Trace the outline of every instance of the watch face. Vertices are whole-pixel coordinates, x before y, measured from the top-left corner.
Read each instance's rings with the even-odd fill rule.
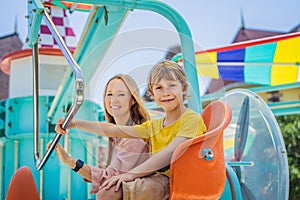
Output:
[[[76,172],[80,169],[81,169],[84,164],[85,163],[81,160],[79,159],[76,161],[76,165],[74,169],[72,169]]]
[[[81,168],[84,164],[84,162],[82,160],[78,159],[76,163],[76,167],[77,166]]]

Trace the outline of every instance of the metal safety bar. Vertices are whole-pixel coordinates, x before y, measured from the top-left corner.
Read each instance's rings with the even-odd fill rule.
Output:
[[[254,166],[254,162],[252,161],[226,161],[227,164],[232,167],[235,166],[250,166],[250,167]]]
[[[75,88],[76,92],[75,97],[71,106],[62,124],[62,129],[67,129],[67,128],[75,115],[82,104],[84,99],[84,82],[81,70],[72,55],[58,31],[54,23],[51,18],[46,9],[44,9],[43,17],[52,35],[56,41],[64,56],[67,60],[71,67],[75,78]],[[34,156],[36,168],[39,170],[41,170],[53,151],[55,147],[59,141],[62,135],[60,134],[56,134],[49,148],[46,152],[42,159],[40,161],[39,154],[39,126],[38,115],[39,117],[38,100],[39,95],[38,88],[38,47],[36,42],[32,48],[34,71],[33,69],[34,79],[34,123]]]

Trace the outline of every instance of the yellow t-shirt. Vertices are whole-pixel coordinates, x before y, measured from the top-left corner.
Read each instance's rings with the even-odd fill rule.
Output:
[[[136,133],[142,137],[146,141],[150,140],[152,148],[152,155],[163,149],[177,136],[182,136],[188,138],[192,138],[200,135],[206,132],[206,127],[204,123],[201,115],[195,112],[188,108],[181,116],[178,120],[169,126],[163,127],[164,118],[155,119],[147,121],[140,125],[133,126]]]

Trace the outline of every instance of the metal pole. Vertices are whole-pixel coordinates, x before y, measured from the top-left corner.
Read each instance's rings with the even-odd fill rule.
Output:
[[[33,100],[34,124],[34,154],[35,164],[39,163],[39,119],[39,75],[38,64],[39,66],[38,59],[38,45],[39,44],[35,43],[32,48],[32,53],[33,73]]]
[[[76,92],[74,100],[63,122],[62,127],[63,129],[67,129],[74,116],[83,102],[84,98],[84,83],[82,74],[81,70],[77,64],[71,53],[55,26],[50,16],[46,10],[44,12],[44,18],[49,29],[59,46],[63,54],[72,68],[75,79],[75,86]],[[62,135],[60,134],[56,134],[50,147],[46,152],[40,163],[39,157],[38,146],[39,133],[38,135],[38,126],[37,124],[34,143],[35,153],[34,151],[36,168],[39,170],[41,170],[53,151],[56,145],[59,141]],[[33,55],[37,54],[37,50],[34,50],[35,48],[37,49],[37,45],[34,45],[33,52],[34,51]],[[38,99],[38,95],[35,95],[36,99]],[[36,115],[39,116],[37,111]],[[38,56],[33,56],[36,57]]]

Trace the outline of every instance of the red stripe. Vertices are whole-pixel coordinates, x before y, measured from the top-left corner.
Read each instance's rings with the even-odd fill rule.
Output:
[[[288,34],[276,36],[265,38],[253,40],[243,42],[235,43],[231,45],[223,47],[215,48],[201,51],[194,53],[196,54],[200,54],[206,52],[217,52],[231,50],[242,48],[245,48],[249,46],[253,46],[255,45],[268,43],[275,42],[282,40],[283,40],[300,36],[300,32],[298,32],[294,33]]]

